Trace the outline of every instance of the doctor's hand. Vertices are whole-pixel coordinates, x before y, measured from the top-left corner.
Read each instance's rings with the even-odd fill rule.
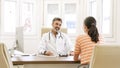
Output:
[[[53,56],[53,53],[50,51],[46,51],[45,55],[49,56]]]

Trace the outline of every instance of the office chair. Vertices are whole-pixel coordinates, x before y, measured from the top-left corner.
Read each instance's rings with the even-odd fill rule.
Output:
[[[52,28],[43,28],[45,27],[41,28],[41,36],[45,33],[49,32]],[[61,28],[60,31],[66,33],[67,33],[67,28]]]
[[[89,68],[120,68],[120,46],[110,45],[99,45],[95,47],[92,58],[90,64]]]
[[[0,43],[0,68],[13,68],[13,66],[10,56],[6,47],[3,43]]]

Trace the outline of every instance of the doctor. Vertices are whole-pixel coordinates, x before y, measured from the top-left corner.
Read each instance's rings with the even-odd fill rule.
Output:
[[[54,28],[50,29],[52,30],[47,33],[43,34],[43,35],[40,47],[39,52],[39,54],[50,56],[64,56],[73,55],[73,50],[72,45],[70,41],[70,40],[65,33],[59,31],[61,27],[62,23],[62,19],[60,18],[54,18],[52,22],[52,27]]]

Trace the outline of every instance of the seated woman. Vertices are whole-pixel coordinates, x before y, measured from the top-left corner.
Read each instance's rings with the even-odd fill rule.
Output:
[[[99,36],[100,38],[96,25],[96,21],[94,17],[88,16],[90,17],[87,17],[84,21],[84,30],[85,34],[83,35],[81,35],[77,38],[75,46],[74,55],[74,60],[77,61],[79,60],[79,56],[80,56],[81,66],[79,67],[84,68],[88,68],[89,66],[90,61],[93,49],[94,49],[95,45],[100,43],[100,39]]]

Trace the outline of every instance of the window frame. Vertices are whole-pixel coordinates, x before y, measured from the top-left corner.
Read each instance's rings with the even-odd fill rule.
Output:
[[[79,13],[79,6],[78,8],[79,4],[79,0],[75,1],[76,0],[44,0],[44,4],[43,3],[44,7],[43,11],[44,13],[44,20],[42,24],[42,27],[45,27],[46,20],[47,12],[47,7],[44,5],[50,4],[58,4],[59,6],[59,13],[58,17],[62,18],[64,22],[64,12],[65,4],[74,3],[76,4],[76,19],[77,17],[76,27],[75,26],[76,30],[76,33],[69,33],[68,35],[72,37],[73,35],[73,37],[77,35],[77,33],[78,29],[77,29],[79,26],[77,24],[79,21],[79,17],[78,19],[79,15],[78,17]],[[66,27],[63,27],[63,24],[61,28],[64,28]],[[61,7],[62,7],[62,8],[61,9]],[[52,22],[52,21],[51,20],[51,22]]]
[[[36,16],[36,12],[35,14],[36,10],[36,4],[35,6],[36,2],[37,1],[31,0],[1,0],[1,24],[0,22],[1,26],[1,31],[0,31],[2,36],[9,37],[14,37],[15,33],[16,32],[5,32],[4,29],[6,27],[2,26],[4,25],[4,20],[3,22],[4,18],[4,2],[7,1],[11,1],[16,2],[17,6],[16,4],[16,13],[17,21],[15,22],[17,22],[15,27],[17,27],[22,26],[23,22],[22,24],[22,14],[21,16],[22,12],[22,4],[27,3],[32,3],[33,5],[33,11],[34,9],[33,14],[33,18],[32,16],[33,20],[32,22],[34,23],[33,27],[34,25],[34,33],[31,32],[30,34],[30,32],[26,33],[24,31],[24,35],[28,36],[29,38],[31,36],[32,37],[37,35],[37,29]]]
[[[116,14],[116,10],[114,10],[117,8],[115,7],[116,1],[110,0],[111,2],[110,1],[111,5],[110,7],[113,7],[109,10],[111,10],[110,13],[110,33],[108,34],[102,34],[102,24],[104,24],[100,22],[103,22],[103,0],[96,0],[97,5],[96,3],[97,7],[97,11],[96,14],[97,12],[96,16],[97,18],[96,19],[98,23],[97,24],[98,29],[100,34],[103,36],[104,40],[104,41],[109,42],[113,41],[112,42],[116,41],[116,35],[115,37],[116,31],[116,27],[115,29],[116,23],[113,22],[116,22],[116,16],[115,18]],[[90,9],[88,12],[88,16],[89,14]],[[114,9],[112,8],[116,8]],[[89,3],[88,2],[88,4],[89,4]]]

